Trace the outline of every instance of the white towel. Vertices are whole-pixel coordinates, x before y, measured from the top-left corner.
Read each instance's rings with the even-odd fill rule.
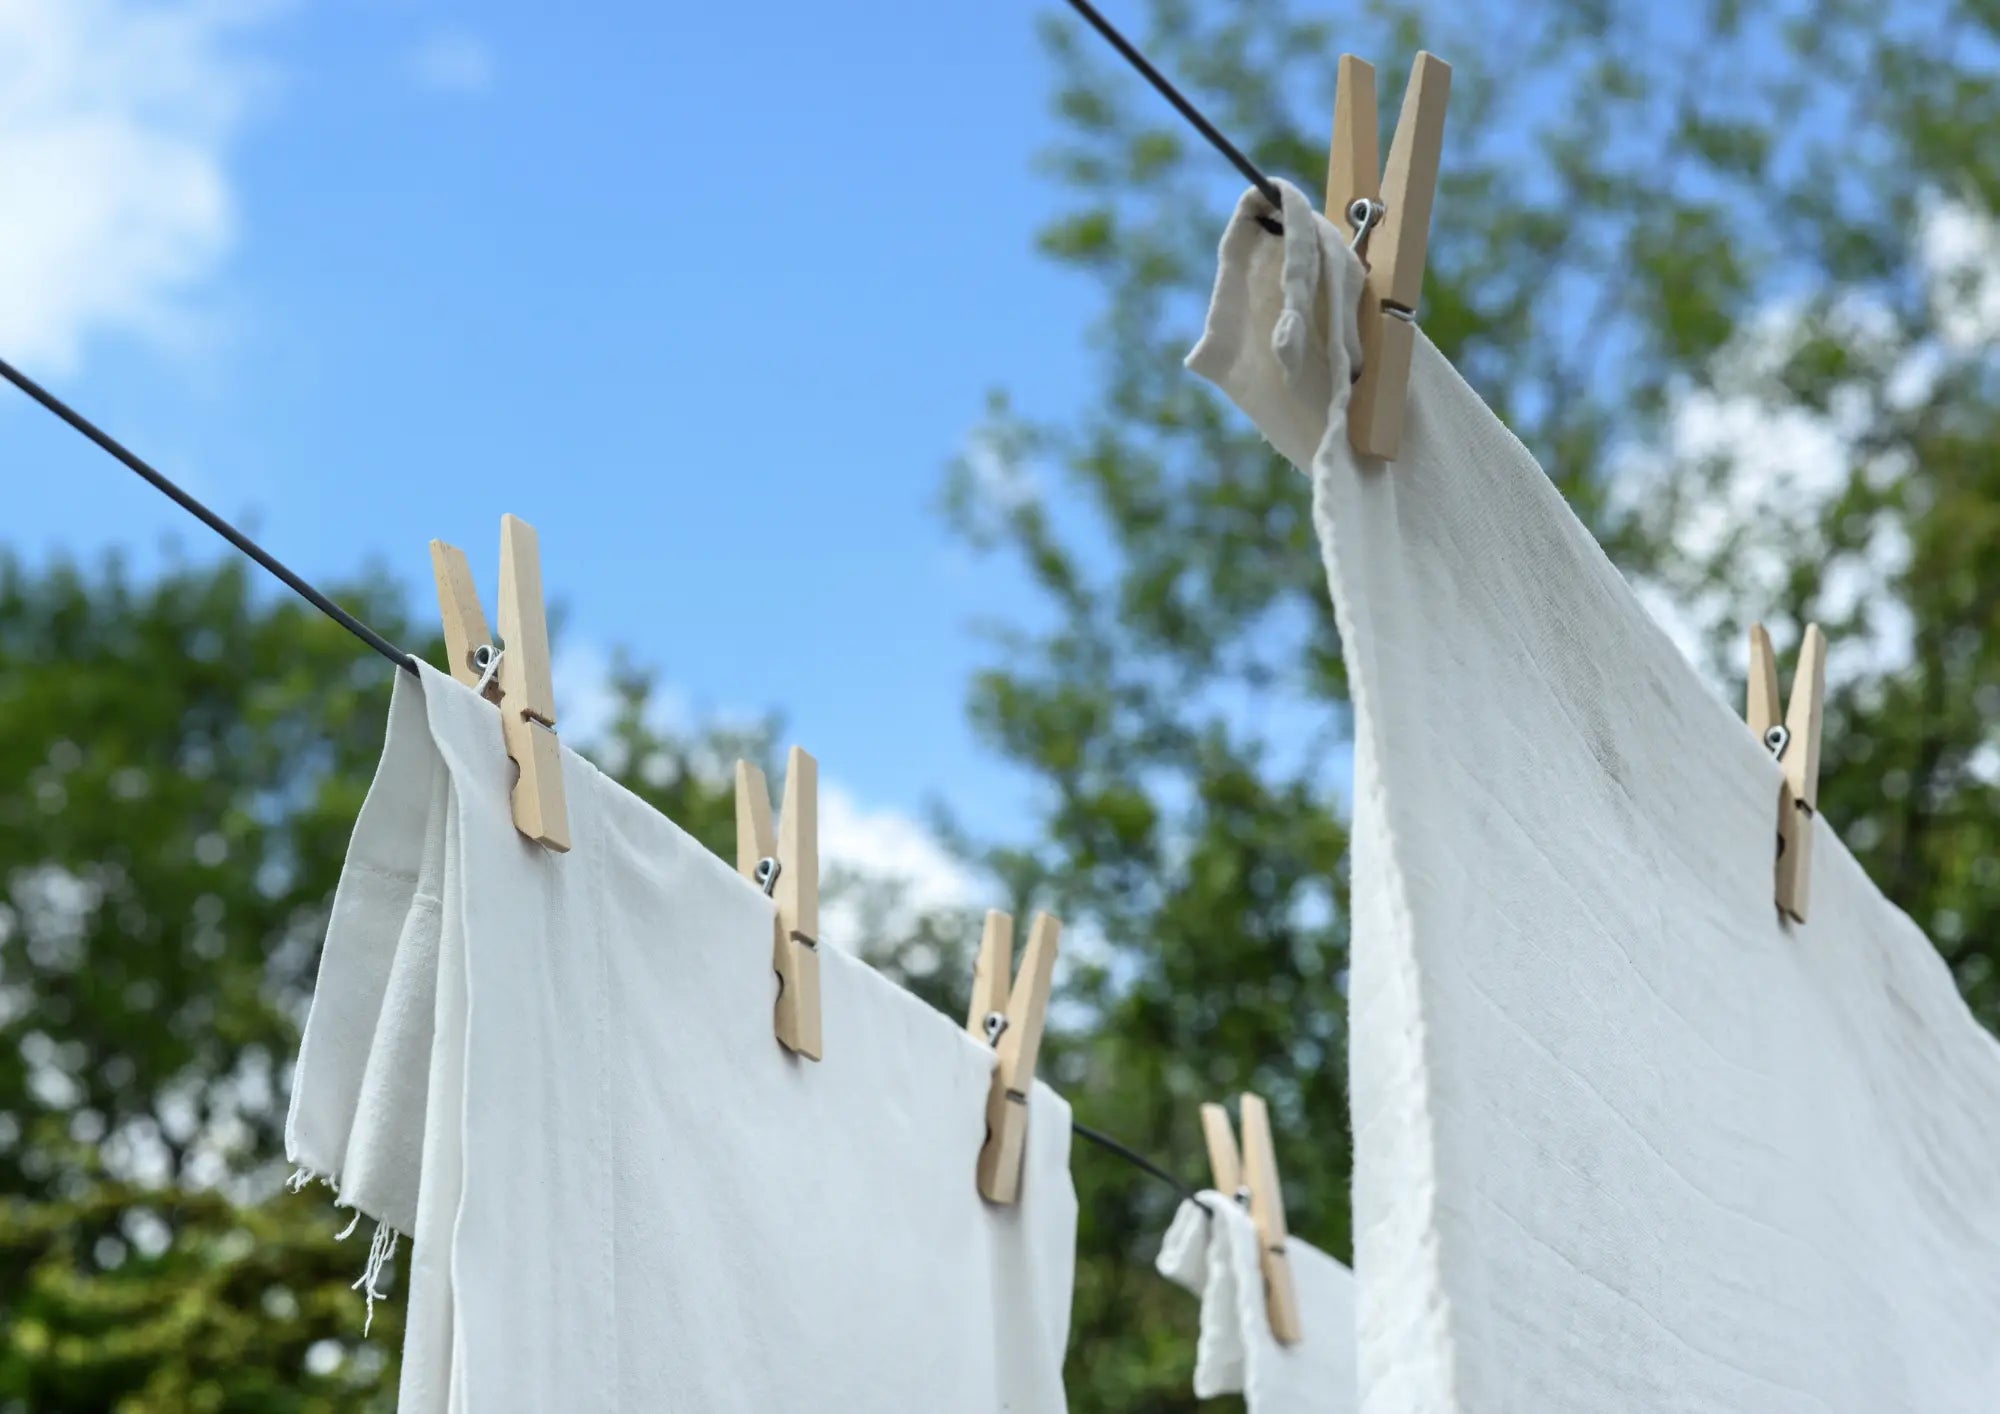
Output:
[[[571,752],[562,756],[574,850],[559,857],[521,840],[508,813],[511,773],[493,707],[429,669],[420,683],[398,675],[386,748],[343,874],[296,1078],[287,1144],[295,1162],[338,1181],[340,1201],[414,1234],[401,1407],[405,1410],[1061,1410],[1077,1207],[1068,1174],[1069,1108],[1037,1085],[1019,1206],[986,1205],[974,1183],[993,1054],[945,1018],[845,954],[822,952],[823,1062],[790,1058],[772,1036],[771,902],[686,835]]]
[[[1159,1272],[1201,1299],[1193,1389],[1199,1399],[1240,1392],[1250,1414],[1352,1414],[1358,1407],[1356,1386],[1354,1280],[1348,1267],[1292,1235],[1286,1245],[1300,1314],[1301,1340],[1291,1345],[1280,1344],[1272,1334],[1265,1299],[1257,1232],[1248,1214],[1235,1202],[1211,1191],[1179,1207],[1156,1260]]]
[[[2000,1407],[2000,1046],[1973,1021],[1928,939],[1875,890],[1839,840],[1839,820],[1817,820],[1808,924],[1781,923],[1772,900],[1779,767],[1659,632],[1528,454],[1420,334],[1400,458],[1388,465],[1351,454],[1343,420],[1360,270],[1337,233],[1290,192],[1282,243],[1256,229],[1248,196],[1226,236],[1208,331],[1189,363],[1218,382],[1312,478],[1315,509],[1357,708],[1351,1048],[1361,1389],[1370,1414],[1399,1410],[1990,1411]]]

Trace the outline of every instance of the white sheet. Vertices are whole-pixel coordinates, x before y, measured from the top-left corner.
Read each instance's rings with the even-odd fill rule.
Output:
[[[1778,766],[1660,633],[1532,459],[1420,335],[1401,457],[1391,466],[1354,457],[1343,420],[1360,272],[1343,239],[1291,191],[1282,242],[1253,225],[1262,200],[1249,195],[1227,233],[1207,332],[1189,364],[1220,384],[1310,478],[1357,711],[1351,1046],[1361,1390],[1365,1410],[1989,1411],[2000,1407],[2000,1048],[1971,1018],[1928,939],[1876,891],[1839,841],[1839,820],[1817,820],[1810,923],[1781,923],[1772,901]]]
[[[1350,1414],[1359,1407],[1355,1363],[1354,1276],[1344,1264],[1293,1236],[1286,1246],[1300,1315],[1301,1340],[1281,1345],[1272,1334],[1266,1305],[1256,1229],[1248,1214],[1235,1202],[1211,1190],[1179,1207],[1156,1262],[1160,1273],[1201,1299],[1193,1388],[1198,1399],[1241,1393],[1250,1414]]]
[[[937,1013],[845,954],[822,954],[825,1061],[791,1059],[772,1037],[771,903],[690,838],[571,752],[562,758],[575,848],[561,857],[522,841],[509,821],[510,774],[492,706],[428,669],[420,685],[399,675],[384,758],[350,850],[299,1062],[288,1139],[294,1161],[339,1181],[340,1200],[415,1234],[401,1408],[427,1410],[1061,1410],[1077,1207],[1068,1174],[1069,1108],[1043,1085],[1034,1090],[1022,1201],[1012,1209],[985,1205],[974,1187],[993,1054]]]

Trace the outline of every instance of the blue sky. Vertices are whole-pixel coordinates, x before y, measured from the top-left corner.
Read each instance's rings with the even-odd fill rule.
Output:
[[[510,509],[539,526],[549,595],[567,614],[557,702],[587,718],[599,664],[623,644],[696,707],[743,715],[779,708],[835,786],[863,808],[908,813],[941,794],[978,826],[1019,820],[1024,784],[973,746],[962,712],[967,673],[984,657],[969,621],[1029,611],[1021,583],[953,542],[934,511],[939,478],[997,385],[1037,412],[1060,412],[1088,393],[1091,287],[1036,257],[1032,238],[1059,198],[1032,163],[1052,129],[1034,4],[667,6],[609,3],[563,9],[512,3],[13,0],[0,15],[0,179],[13,254],[0,254],[0,347],[318,582],[384,565],[429,613],[428,538],[465,545],[490,601],[499,514]],[[169,535],[195,556],[215,553],[200,527],[22,399],[0,398],[0,462],[10,468],[6,541],[31,557],[128,547],[144,560]]]
[[[540,6],[399,0],[0,0],[0,352],[50,384],[320,583],[380,566],[402,580],[418,613],[434,613],[425,543],[436,535],[465,546],[490,599],[500,513],[517,512],[540,527],[547,587],[564,620],[556,696],[573,740],[603,714],[605,665],[624,647],[692,714],[752,718],[776,709],[822,763],[822,848],[829,859],[901,869],[947,893],[966,883],[916,822],[927,802],[946,798],[976,833],[1009,836],[1028,826],[1027,781],[973,743],[962,712],[967,678],[987,656],[971,622],[1029,618],[1038,605],[1016,575],[952,540],[934,510],[941,475],[999,386],[1031,413],[1058,417],[1092,395],[1094,287],[1035,256],[1034,235],[1061,202],[1033,161],[1054,133],[1035,21],[1054,0],[981,5],[829,4]],[[33,559],[127,549],[143,567],[169,538],[197,557],[224,553],[201,527],[26,401],[0,388],[5,545]],[[1670,440],[1684,450],[1750,448],[1720,525],[1742,524],[1797,462],[1845,463],[1755,404],[1700,395],[1678,408]],[[1945,206],[1919,235],[1932,264],[1976,267],[1999,290],[1991,227]],[[1688,605],[1648,599],[1685,644]],[[1107,12],[1136,28],[1140,0],[1107,0]],[[1217,196],[1236,181],[1217,159]]]

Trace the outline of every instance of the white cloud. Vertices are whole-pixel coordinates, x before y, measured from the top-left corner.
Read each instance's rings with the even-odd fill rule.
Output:
[[[1831,421],[1801,408],[1775,408],[1754,395],[1734,395],[1703,389],[1682,399],[1672,414],[1669,439],[1677,457],[1686,461],[1727,460],[1731,472],[1718,495],[1689,508],[1682,525],[1683,550],[1705,560],[1720,552],[1730,536],[1749,520],[1783,504],[1819,509],[1845,485],[1848,460],[1845,440]]]
[[[2000,222],[1991,214],[1957,201],[1939,199],[1926,206],[1919,228],[1919,249],[1929,282],[1931,302],[1945,343],[1956,353],[1979,350],[2000,336]]]
[[[490,47],[477,37],[462,31],[444,31],[428,36],[406,56],[405,69],[408,76],[418,87],[431,92],[458,94],[476,94],[488,91],[494,79],[495,65]]]
[[[976,901],[977,879],[918,819],[892,808],[868,808],[842,785],[822,783],[820,803],[821,851],[823,866],[850,870],[869,879],[898,881],[904,889],[904,904],[915,912],[971,906]]]
[[[824,883],[821,914],[822,940],[849,953],[910,934],[927,913],[969,909],[982,901],[977,877],[916,818],[893,808],[866,808],[848,788],[822,780],[819,800],[820,848]]]
[[[1683,561],[1664,577],[1634,583],[1637,597],[1685,655],[1717,685],[1741,669],[1740,645],[1725,646],[1720,662],[1713,655],[1719,630],[1742,606],[1783,602],[1789,573],[1802,549],[1820,543],[1825,514],[1847,488],[1872,416],[1871,391],[1855,384],[1835,391],[1825,412],[1770,401],[1768,383],[1808,331],[1803,309],[1776,303],[1761,312],[1720,360],[1714,384],[1684,389],[1671,406],[1662,443],[1626,456],[1611,492],[1619,509],[1672,531]],[[1836,682],[1895,670],[1910,661],[1915,625],[1893,587],[1907,569],[1911,547],[1899,521],[1878,516],[1857,552],[1826,554],[1822,564],[1819,613],[1836,618],[1860,611],[1861,632],[1842,635],[1829,653],[1828,675]],[[1910,406],[1929,395],[1944,357],[1933,347],[1894,348],[1895,325],[1884,305],[1850,297],[1830,311],[1818,329],[1863,352],[1895,351],[1883,392],[1892,405]],[[1874,457],[1857,468],[1875,485],[1906,473],[1893,452]],[[1708,573],[1719,566],[1728,571],[1718,580]]]
[[[599,643],[566,638],[553,657],[552,668],[560,735],[573,748],[594,750],[608,769],[620,774],[635,767],[654,785],[665,785],[676,765],[662,758],[634,763],[625,758],[621,744],[614,741],[611,730],[624,704],[614,676],[614,659]],[[694,732],[695,714],[684,694],[672,684],[655,681],[645,704],[645,724],[663,737],[686,737]],[[708,781],[726,780],[735,764],[711,751],[697,749],[687,764],[696,777]],[[755,732],[756,723],[711,715],[706,725],[725,731]]]
[[[1038,501],[1043,495],[1039,480],[1025,459],[1011,452],[1003,435],[990,426],[975,428],[968,436],[962,456],[973,488],[983,507],[999,513],[1010,513]]]
[[[133,333],[156,340],[182,339],[197,323],[196,297],[231,252],[237,233],[236,203],[225,161],[249,105],[266,83],[264,69],[242,46],[280,6],[261,0],[198,0],[170,7],[123,0],[0,0],[0,208],[7,224],[0,245],[0,345],[11,358],[59,376],[78,367],[89,339],[106,333]]]

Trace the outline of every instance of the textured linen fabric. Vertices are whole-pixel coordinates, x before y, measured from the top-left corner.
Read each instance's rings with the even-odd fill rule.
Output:
[[[293,1160],[337,1182],[339,1201],[414,1234],[401,1405],[404,1410],[1061,1410],[1077,1207],[1068,1172],[1069,1107],[1043,1085],[1034,1089],[1021,1203],[994,1208],[975,1189],[993,1052],[860,962],[828,949],[821,958],[826,1059],[816,1065],[789,1057],[772,1037],[771,902],[684,833],[569,751],[562,756],[574,849],[557,856],[521,840],[510,823],[511,775],[493,706],[428,668],[420,683],[398,674],[385,752],[341,881],[297,1072],[288,1138]]]
[[[1809,923],[1781,921],[1772,898],[1779,767],[1658,630],[1529,455],[1419,334],[1401,456],[1391,465],[1352,454],[1343,421],[1361,271],[1338,234],[1288,191],[1282,243],[1253,226],[1263,200],[1247,196],[1227,234],[1206,336],[1190,357],[1307,473],[1356,705],[1351,1064],[1361,1406],[1385,1411],[1990,1411],[2000,1407],[2000,1048],[1970,1017],[1932,945],[1869,883],[1827,820],[1816,820]]]
[[[1239,1204],[1212,1191],[1181,1205],[1164,1239],[1156,1265],[1161,1274],[1201,1299],[1193,1389],[1198,1398],[1243,1393],[1249,1414],[1351,1414],[1359,1407],[1356,1381],[1354,1279],[1347,1266],[1293,1236],[1286,1245],[1300,1312],[1302,1338],[1290,1346],[1279,1344],[1270,1330],[1255,1225]]]

